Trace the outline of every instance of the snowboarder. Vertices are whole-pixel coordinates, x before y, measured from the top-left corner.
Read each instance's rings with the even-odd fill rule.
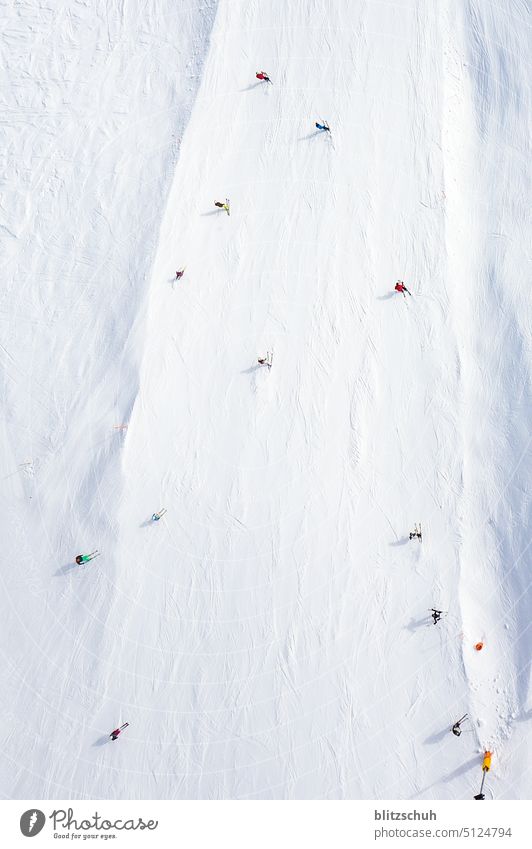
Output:
[[[185,269],[184,268],[180,270],[176,270],[176,278],[174,279],[178,280],[182,278],[184,274]]]
[[[468,715],[467,714],[462,717],[456,722],[455,723],[452,728],[452,733],[456,736],[460,736],[461,734],[461,730],[460,725],[464,722]]]
[[[316,128],[321,131],[325,131],[330,132],[330,127],[329,127],[327,122],[324,121],[323,125],[317,122],[315,124]]]
[[[443,611],[434,609],[430,609],[432,610],[432,616],[434,624],[438,624],[437,623],[441,618]]]
[[[402,293],[404,298],[406,298],[406,294],[404,293],[408,293],[411,297],[411,292],[407,289],[403,281],[398,280],[395,285],[395,291]]]
[[[126,722],[119,727],[113,730],[109,736],[110,736],[113,741],[115,741],[124,729],[128,727],[129,723]]]
[[[271,81],[268,75],[265,71],[258,71],[260,72],[256,72],[256,76],[259,80],[267,82],[267,83],[271,83]]]
[[[270,370],[272,366],[273,356],[273,352],[268,351],[266,355],[266,357],[259,357],[257,362],[261,365],[267,365]]]
[[[165,508],[164,508],[159,511],[159,512],[152,514],[152,521],[159,521],[163,515],[167,512]]]
[[[89,554],[85,555],[81,554],[75,557],[75,562],[79,565],[90,561],[96,557],[100,554],[97,549]]]
[[[416,538],[421,542],[422,540],[421,523],[418,530],[417,524],[414,525],[414,529],[413,531],[409,533],[409,539],[411,540]]]

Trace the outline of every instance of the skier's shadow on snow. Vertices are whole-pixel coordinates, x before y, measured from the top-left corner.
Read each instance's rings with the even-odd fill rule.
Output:
[[[447,783],[469,771],[475,767],[478,767],[478,756],[463,764],[451,773],[441,779],[442,780]],[[434,783],[425,787],[410,797],[415,798],[437,786],[438,782],[434,782]]]
[[[204,216],[221,215],[219,214],[226,211],[221,209],[218,209],[210,211],[202,213],[201,212],[201,216],[206,217]]]
[[[54,576],[63,576],[68,574],[74,570],[78,569],[80,567],[75,562],[71,562],[64,565],[57,570],[54,574]]]
[[[299,141],[312,139],[320,135],[324,135],[323,131],[317,130],[312,133],[308,135],[303,137],[299,137]]]
[[[424,740],[424,744],[434,744],[439,742],[447,736],[451,731],[450,726],[449,728],[439,732],[435,733],[429,737]]]
[[[97,740],[92,744],[94,748],[95,747],[102,746],[109,742],[110,742],[110,737],[107,735],[102,737]]]
[[[240,92],[244,92],[248,91],[253,90],[258,87],[263,86],[263,82],[261,81],[256,82],[258,83],[252,84],[250,85],[245,88],[239,90]]]
[[[259,364],[256,364],[240,372],[242,374],[252,374],[264,367]]]
[[[150,526],[151,526],[155,523],[154,522],[151,518],[146,520],[139,525],[140,528],[144,528]]]
[[[395,547],[404,545],[408,543],[409,541],[409,537],[405,537],[393,542],[388,543],[390,546]]]
[[[379,300],[387,300],[395,297],[395,293],[394,292],[390,292],[385,295],[379,296],[377,296],[378,301]]]
[[[406,626],[410,631],[414,632],[417,630],[430,624],[430,617],[426,617],[418,620],[411,619],[410,623]]]
[[[462,775],[472,769],[478,767],[478,756],[459,767],[451,773],[444,777],[443,781],[447,783]]]

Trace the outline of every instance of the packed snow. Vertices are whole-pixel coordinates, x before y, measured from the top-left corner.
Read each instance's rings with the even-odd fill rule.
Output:
[[[0,792],[4,798],[469,799],[479,790],[484,750],[494,752],[485,798],[532,798],[530,738],[532,728],[530,527],[531,429],[530,166],[530,14],[526,0],[298,0],[205,0],[191,5],[173,0],[27,0],[1,6],[0,242],[4,277],[0,303],[2,619]],[[78,566],[74,557],[96,550],[99,558]],[[467,713],[460,738],[450,733],[454,722]],[[130,724],[114,743],[108,734],[125,721]],[[423,541],[408,538],[420,521]],[[256,362],[272,351],[271,369]],[[413,294],[393,290],[399,278]],[[431,607],[444,613],[433,625]]]

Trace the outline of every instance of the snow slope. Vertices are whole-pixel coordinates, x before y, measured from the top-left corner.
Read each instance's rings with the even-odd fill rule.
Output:
[[[2,487],[2,795],[16,798],[470,798],[478,790],[482,751],[495,750],[487,791],[499,799],[531,797],[529,741],[532,716],[530,677],[530,304],[528,280],[529,112],[526,3],[397,2],[221,0],[192,7],[168,2],[93,3],[64,2],[56,13],[36,2],[13,8],[1,29],[4,83],[1,241],[6,270],[1,309]],[[89,566],[72,566],[75,554],[98,548],[103,554]],[[466,710],[473,720],[457,740],[448,729]],[[124,719],[132,724],[118,743],[107,743],[108,732]],[[415,520],[423,522],[423,544],[407,541]],[[255,362],[268,349],[275,351],[271,372]],[[392,293],[396,278],[404,279],[414,297]],[[449,612],[435,628],[428,617],[432,606]],[[320,117],[330,121],[332,138],[313,130]],[[273,87],[254,79],[262,66],[272,75]],[[212,203],[231,198],[230,218]],[[163,505],[169,511],[158,524],[149,517]]]

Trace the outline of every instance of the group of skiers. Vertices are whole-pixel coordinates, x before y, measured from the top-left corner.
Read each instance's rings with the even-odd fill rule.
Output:
[[[420,543],[422,540],[422,534],[421,523],[414,523],[414,529],[409,534],[409,540],[417,539]],[[431,607],[431,617],[435,626],[441,619],[445,612]],[[460,736],[461,732],[460,726],[467,718],[467,714],[466,714],[458,720],[453,726],[451,730],[455,736]]]
[[[451,729],[453,734],[456,736],[461,736],[461,725],[468,717],[467,713],[455,722]],[[416,522],[414,525],[414,530],[409,533],[409,539],[411,540],[416,539],[422,542],[422,537],[421,522],[418,526]],[[430,608],[433,624],[436,625],[441,619],[444,614],[444,611],[434,608]],[[482,798],[484,797],[478,796],[477,798]]]
[[[75,557],[76,564],[81,565],[89,562],[102,554],[98,550],[94,550],[94,551],[88,554],[80,554]],[[167,511],[166,508],[163,508],[157,512],[153,513],[151,517],[151,521],[156,522],[160,520],[164,515]]]
[[[96,550],[88,554],[80,554],[75,557],[75,562],[79,565],[90,562],[91,560],[100,555],[100,551]],[[109,735],[112,741],[116,741],[121,733],[130,725],[127,721],[113,730]],[[152,514],[151,521],[158,522],[167,511],[166,508],[163,508],[157,512]]]
[[[86,563],[99,556],[100,552],[96,550],[89,554],[76,556],[75,560],[78,565]],[[257,361],[259,365],[266,366],[271,370],[273,358],[273,352],[267,351],[266,355],[259,357]],[[214,200],[214,205],[219,209],[230,215],[230,203],[228,197],[224,202]],[[398,280],[395,285],[395,291],[402,294],[404,298],[411,293],[402,281]],[[113,730],[109,736],[114,742],[130,723],[126,722]],[[410,540],[416,539],[422,541],[421,525],[414,524],[414,530],[408,534]],[[322,123],[315,121],[315,127],[319,132],[332,133],[328,123],[322,119]],[[460,726],[467,718],[467,713],[452,726],[452,733],[456,736],[460,736],[461,732]],[[256,78],[260,81],[269,84],[273,84],[268,74],[264,71],[256,71]],[[431,614],[434,624],[440,621],[443,611],[431,607]],[[168,511],[164,508],[152,514],[151,520],[156,523]],[[185,267],[175,271],[175,279],[180,280],[185,272]]]
[[[89,554],[83,555],[84,554],[76,555],[75,562],[79,565],[89,562],[101,554],[97,549]],[[116,741],[121,733],[130,725],[127,721],[113,730],[109,735],[112,741]],[[157,512],[152,514],[151,520],[155,522],[160,520],[167,511],[166,508],[163,508]]]

